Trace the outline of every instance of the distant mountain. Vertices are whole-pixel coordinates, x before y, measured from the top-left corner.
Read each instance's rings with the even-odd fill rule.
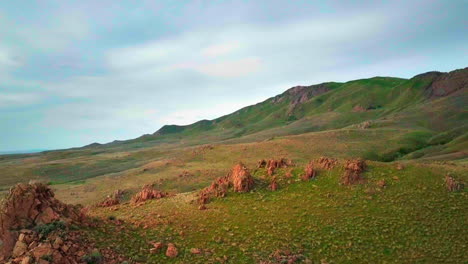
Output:
[[[372,121],[377,126],[417,127],[440,132],[446,131],[464,125],[467,119],[466,113],[468,78],[468,67],[447,73],[437,72],[429,72],[417,75],[410,79],[387,77],[376,77],[351,81],[343,83],[329,82],[316,85],[292,87],[281,94],[270,98],[260,103],[243,108],[233,113],[211,120],[202,120],[190,125],[166,125],[153,134],[148,134],[132,140],[118,141],[101,145],[92,144],[87,147],[100,148],[139,148],[162,144],[180,144],[195,145],[229,140],[234,141],[251,141],[267,139],[273,136],[287,135],[341,128],[358,124],[365,121]]]

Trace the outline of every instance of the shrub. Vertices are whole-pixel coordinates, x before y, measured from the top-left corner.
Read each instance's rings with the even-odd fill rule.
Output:
[[[51,233],[58,230],[64,230],[66,227],[65,223],[62,221],[55,221],[50,223],[36,226],[33,230],[44,236],[48,236]]]

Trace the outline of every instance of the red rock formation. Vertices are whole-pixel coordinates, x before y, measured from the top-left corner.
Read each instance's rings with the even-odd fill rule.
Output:
[[[235,192],[246,192],[252,189],[254,184],[254,180],[249,171],[242,163],[238,163],[240,164],[235,165],[229,174],[223,177],[218,178],[208,187],[204,189],[199,193],[199,197],[198,201],[200,204],[204,204],[208,203],[211,198],[216,197],[224,197],[231,186]]]
[[[361,173],[365,170],[366,166],[366,164],[364,160],[358,159],[356,160],[347,160],[344,166],[345,171],[341,179],[341,183],[345,185],[349,185],[357,183],[361,183],[363,180],[361,176]]]
[[[314,165],[313,161],[312,161],[308,163],[305,169],[305,172],[303,176],[302,175],[302,179],[306,181],[312,179],[316,178],[316,171],[314,169]]]
[[[136,203],[141,203],[151,199],[159,199],[167,196],[168,195],[166,192],[162,192],[154,188],[154,186],[150,184],[146,185],[145,185],[141,191],[133,196],[131,202],[135,204]]]
[[[319,167],[323,169],[327,169],[328,170],[332,169],[336,166],[338,162],[336,159],[325,157],[320,157],[316,162],[318,166]]]
[[[454,178],[447,174],[445,177],[445,182],[447,190],[451,191],[451,192],[463,190],[464,188],[464,184],[454,179]]]
[[[79,207],[65,204],[54,198],[54,193],[45,184],[36,183],[32,184],[19,184],[12,188],[5,200],[0,213],[0,240],[1,244],[0,263],[54,263],[61,264],[82,263],[82,257],[93,250],[93,245],[86,241],[82,241],[80,232],[69,230],[69,224],[83,225],[86,219]],[[111,252],[106,252],[105,263],[119,263],[125,259],[118,257]],[[52,258],[52,262],[45,262],[44,258],[47,254]]]
[[[199,195],[199,202],[200,204],[204,204],[208,203],[211,198],[214,197],[224,197],[226,194],[231,184],[229,179],[229,175],[215,179],[210,186],[202,190]]]
[[[234,191],[237,192],[246,192],[250,191],[253,187],[254,184],[254,180],[246,166],[245,167],[242,163],[238,163],[240,164],[235,165],[232,170],[230,176],[230,180],[233,186]]]
[[[277,168],[286,168],[294,165],[292,161],[285,158],[280,158],[282,159],[276,160],[272,159],[267,162],[265,166],[267,168],[267,172],[269,176],[272,176]]]

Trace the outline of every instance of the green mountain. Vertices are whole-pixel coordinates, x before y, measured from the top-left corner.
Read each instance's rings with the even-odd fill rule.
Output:
[[[274,137],[337,129],[355,126],[359,127],[387,129],[406,129],[411,130],[411,145],[399,154],[404,154],[436,144],[446,144],[457,138],[466,138],[468,67],[447,73],[431,72],[418,75],[410,79],[387,77],[378,77],[356,80],[343,83],[331,82],[308,86],[297,86],[257,104],[243,108],[231,114],[212,120],[203,120],[187,126],[169,125],[164,126],[152,135],[145,135],[136,139],[125,141],[118,141],[101,146],[91,146],[113,149],[134,149],[164,144],[193,145],[221,142],[251,142],[270,139]],[[461,146],[451,146],[458,150]],[[383,157],[382,159],[392,159],[392,157]],[[440,146],[436,152],[441,152]]]

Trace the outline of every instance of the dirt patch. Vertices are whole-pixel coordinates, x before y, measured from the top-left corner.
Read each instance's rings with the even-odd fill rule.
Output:
[[[347,160],[344,166],[345,171],[342,177],[341,178],[341,183],[345,185],[350,185],[358,183],[362,183],[364,180],[361,175],[364,171],[366,168],[366,164],[364,160],[360,159],[355,159],[357,160]]]

